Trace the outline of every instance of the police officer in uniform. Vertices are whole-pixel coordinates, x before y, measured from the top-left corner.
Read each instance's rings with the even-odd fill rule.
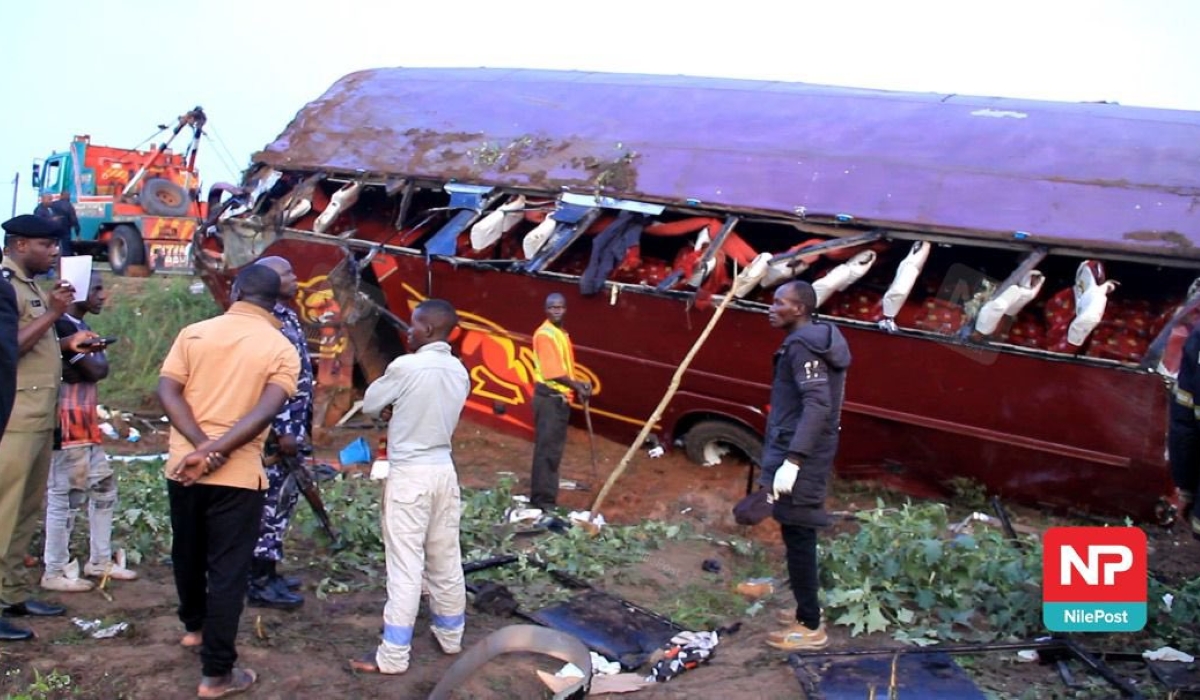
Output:
[[[23,561],[42,514],[57,416],[57,401],[61,376],[62,351],[87,352],[82,344],[97,334],[84,330],[60,341],[55,334],[54,323],[72,306],[75,290],[66,282],[57,282],[49,293],[43,292],[33,278],[54,268],[59,256],[59,227],[52,221],[31,215],[20,215],[1,224],[5,232],[5,257],[0,271],[14,289],[18,316],[17,342],[18,350],[16,397],[7,427],[0,441],[0,603],[4,617],[63,615],[63,607],[32,599],[33,580]],[[32,632],[0,618],[0,641],[31,639]]]
[[[15,398],[18,355],[17,335],[18,319],[15,294],[11,284],[0,274],[0,438],[5,431]]]

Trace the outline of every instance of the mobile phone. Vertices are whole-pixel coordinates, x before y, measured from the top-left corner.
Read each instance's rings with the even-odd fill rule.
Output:
[[[88,340],[80,343],[80,347],[84,347],[86,348],[111,345],[117,342],[120,338],[113,336],[109,336],[107,337],[101,337]]]

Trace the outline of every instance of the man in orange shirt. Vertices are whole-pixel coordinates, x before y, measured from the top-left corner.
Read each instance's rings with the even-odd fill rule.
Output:
[[[288,397],[296,391],[300,368],[299,357],[271,312],[280,293],[281,277],[267,266],[253,265],[241,270],[234,284],[233,303],[223,315],[183,328],[161,367],[158,395],[171,424],[170,453],[166,468],[172,529],[172,561],[179,600],[179,616],[186,629],[181,645],[200,648],[203,671],[197,693],[200,698],[219,697],[248,688],[257,679],[253,671],[235,667],[238,624],[247,591],[252,554],[258,536],[267,478],[260,457],[268,428]]]
[[[583,403],[589,399],[592,387],[590,383],[579,379],[575,366],[573,346],[569,336],[562,327],[566,311],[565,297],[554,292],[546,298],[545,307],[546,319],[533,334],[534,365],[534,379],[533,406],[535,429],[535,442],[532,467],[530,502],[532,507],[548,510],[556,506],[559,483],[559,468],[565,445],[570,412],[570,401],[575,395]]]

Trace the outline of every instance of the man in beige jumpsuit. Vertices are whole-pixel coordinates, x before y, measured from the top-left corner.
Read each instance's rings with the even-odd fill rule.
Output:
[[[432,632],[444,654],[457,654],[461,649],[465,618],[465,586],[459,540],[461,509],[460,490],[451,453],[451,439],[469,392],[469,376],[461,361],[452,355],[448,339],[458,321],[454,306],[443,300],[429,299],[416,306],[408,336],[408,353],[394,360],[364,394],[363,413],[390,417],[388,435],[389,472],[384,493],[383,520],[388,598],[384,611],[383,639],[374,654],[350,663],[354,670],[398,675],[408,670],[414,629],[424,580],[429,588]]]
[[[43,616],[62,615],[64,608],[32,599],[34,582],[23,561],[44,510],[45,493],[54,438],[63,351],[87,352],[80,344],[97,335],[86,330],[59,341],[53,325],[74,303],[74,291],[68,283],[58,282],[49,294],[43,292],[33,278],[54,268],[59,256],[58,229],[52,221],[26,214],[3,223],[6,250],[1,272],[15,290],[19,319],[17,385],[16,397],[10,420],[0,442],[0,603],[6,616]],[[29,640],[33,632],[0,619],[0,641]]]

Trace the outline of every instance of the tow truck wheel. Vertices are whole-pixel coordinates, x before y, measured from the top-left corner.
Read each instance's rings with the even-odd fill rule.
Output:
[[[190,205],[190,201],[187,193],[184,188],[169,180],[158,178],[148,180],[143,186],[139,198],[142,208],[149,214],[159,216],[187,216]]]
[[[694,425],[683,437],[685,452],[690,460],[702,466],[708,467],[720,464],[723,459],[732,452],[752,463],[757,464],[762,452],[762,440],[751,430],[741,425],[725,420],[705,420]]]
[[[144,242],[138,230],[133,226],[122,224],[114,228],[109,242],[108,253],[108,260],[114,274],[124,277],[131,265],[144,265],[146,254]]]

